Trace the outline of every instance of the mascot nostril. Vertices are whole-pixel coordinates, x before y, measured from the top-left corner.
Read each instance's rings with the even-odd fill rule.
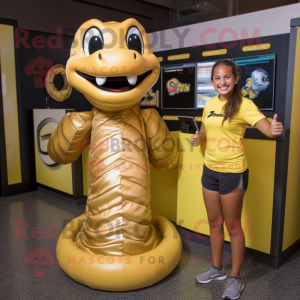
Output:
[[[182,248],[181,240],[173,224],[162,216],[152,214],[150,203],[150,163],[155,169],[171,170],[177,167],[179,156],[177,147],[164,121],[155,109],[149,108],[141,110],[138,103],[158,80],[160,64],[150,48],[144,46],[149,44],[147,35],[143,27],[134,19],[128,19],[121,23],[115,22],[103,23],[95,18],[84,23],[75,34],[74,40],[79,41],[71,50],[66,73],[68,80],[73,87],[81,92],[93,106],[92,112],[74,112],[66,114],[50,137],[48,144],[48,153],[52,160],[60,164],[75,162],[86,146],[90,144],[89,163],[85,164],[90,173],[88,195],[85,213],[70,222],[62,232],[57,243],[57,259],[62,269],[74,280],[95,289],[114,291],[124,291],[137,289],[152,285],[161,280],[171,273],[178,263]],[[107,32],[113,31],[117,39],[113,44]],[[96,54],[101,49],[101,54]],[[136,53],[140,55],[139,60]]]

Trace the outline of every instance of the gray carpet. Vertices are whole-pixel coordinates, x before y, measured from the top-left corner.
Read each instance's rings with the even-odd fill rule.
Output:
[[[198,299],[223,299],[222,295],[228,283],[231,267],[226,261],[229,254],[224,252],[224,263],[226,272],[228,276],[225,281],[214,281],[208,284],[199,284],[195,282],[195,276],[211,265],[210,261],[211,253],[210,248],[187,240],[183,240],[183,253],[179,264],[173,272],[162,281],[150,287],[130,292],[109,292],[93,290],[74,281],[62,271],[56,260],[52,266],[46,266],[45,273],[39,272],[34,275],[33,265],[24,263],[24,258],[29,250],[39,247],[50,250],[55,258],[56,239],[54,230],[48,232],[48,238],[46,234],[47,227],[55,227],[55,219],[59,224],[59,231],[61,232],[65,224],[80,214],[84,213],[85,206],[76,206],[38,191],[0,199],[0,228],[1,250],[0,263],[1,267],[0,280],[0,299],[120,299],[136,300],[161,299],[165,300]],[[246,288],[239,299],[300,299],[300,251],[298,251],[277,270],[252,262],[244,261],[241,274]],[[38,231],[34,239],[30,233],[34,227],[41,227],[44,231],[43,235]],[[23,233],[15,229],[28,224],[28,228]],[[45,277],[36,277],[43,274]]]

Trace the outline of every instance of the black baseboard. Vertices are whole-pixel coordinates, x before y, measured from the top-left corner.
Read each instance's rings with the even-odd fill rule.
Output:
[[[288,259],[299,250],[300,250],[300,240],[299,238],[296,242],[281,253],[278,260],[278,267],[279,267]]]
[[[6,197],[13,196],[18,194],[25,193],[33,191],[30,187],[26,186],[21,186],[23,187],[18,187],[10,189],[3,190],[1,195],[2,197]]]
[[[279,258],[266,253],[265,253],[245,247],[245,260],[248,260],[256,262],[270,267],[276,269],[280,266],[279,262]],[[173,223],[177,229],[182,239],[183,239],[195,242],[206,246],[211,247],[210,241],[210,237],[206,235],[197,233]],[[231,254],[231,247],[230,242],[224,241],[224,246],[223,251]]]
[[[86,196],[83,197],[78,199],[74,199],[73,196],[66,193],[61,192],[57,190],[38,184],[38,190],[42,192],[50,195],[60,199],[67,202],[77,205],[77,206],[86,204],[87,198]]]

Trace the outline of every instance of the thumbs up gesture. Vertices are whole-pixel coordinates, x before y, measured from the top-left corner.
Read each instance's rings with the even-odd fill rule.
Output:
[[[277,121],[277,114],[275,114],[272,121],[271,126],[271,133],[276,137],[282,134],[283,130],[283,126],[282,123]]]
[[[198,133],[198,131],[196,131],[195,136],[194,134],[191,138],[191,142],[192,146],[193,146],[195,147],[199,145],[200,141]]]

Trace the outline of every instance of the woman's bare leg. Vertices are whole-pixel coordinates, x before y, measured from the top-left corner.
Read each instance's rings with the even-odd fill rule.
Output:
[[[243,204],[243,200],[244,194],[243,190],[238,188],[228,194],[220,195],[222,207],[222,211],[224,216],[226,226],[229,233],[231,243],[232,259],[232,267],[231,276],[236,276],[234,277],[240,278],[240,272],[242,265],[243,260],[245,251],[245,240],[243,231],[241,225],[241,217]]]
[[[223,227],[224,220],[222,212],[222,207],[219,192],[208,190],[202,187],[204,200],[207,212],[208,219],[210,227],[210,240],[211,244],[212,252],[213,265],[222,270],[223,247],[224,243],[224,225]]]

